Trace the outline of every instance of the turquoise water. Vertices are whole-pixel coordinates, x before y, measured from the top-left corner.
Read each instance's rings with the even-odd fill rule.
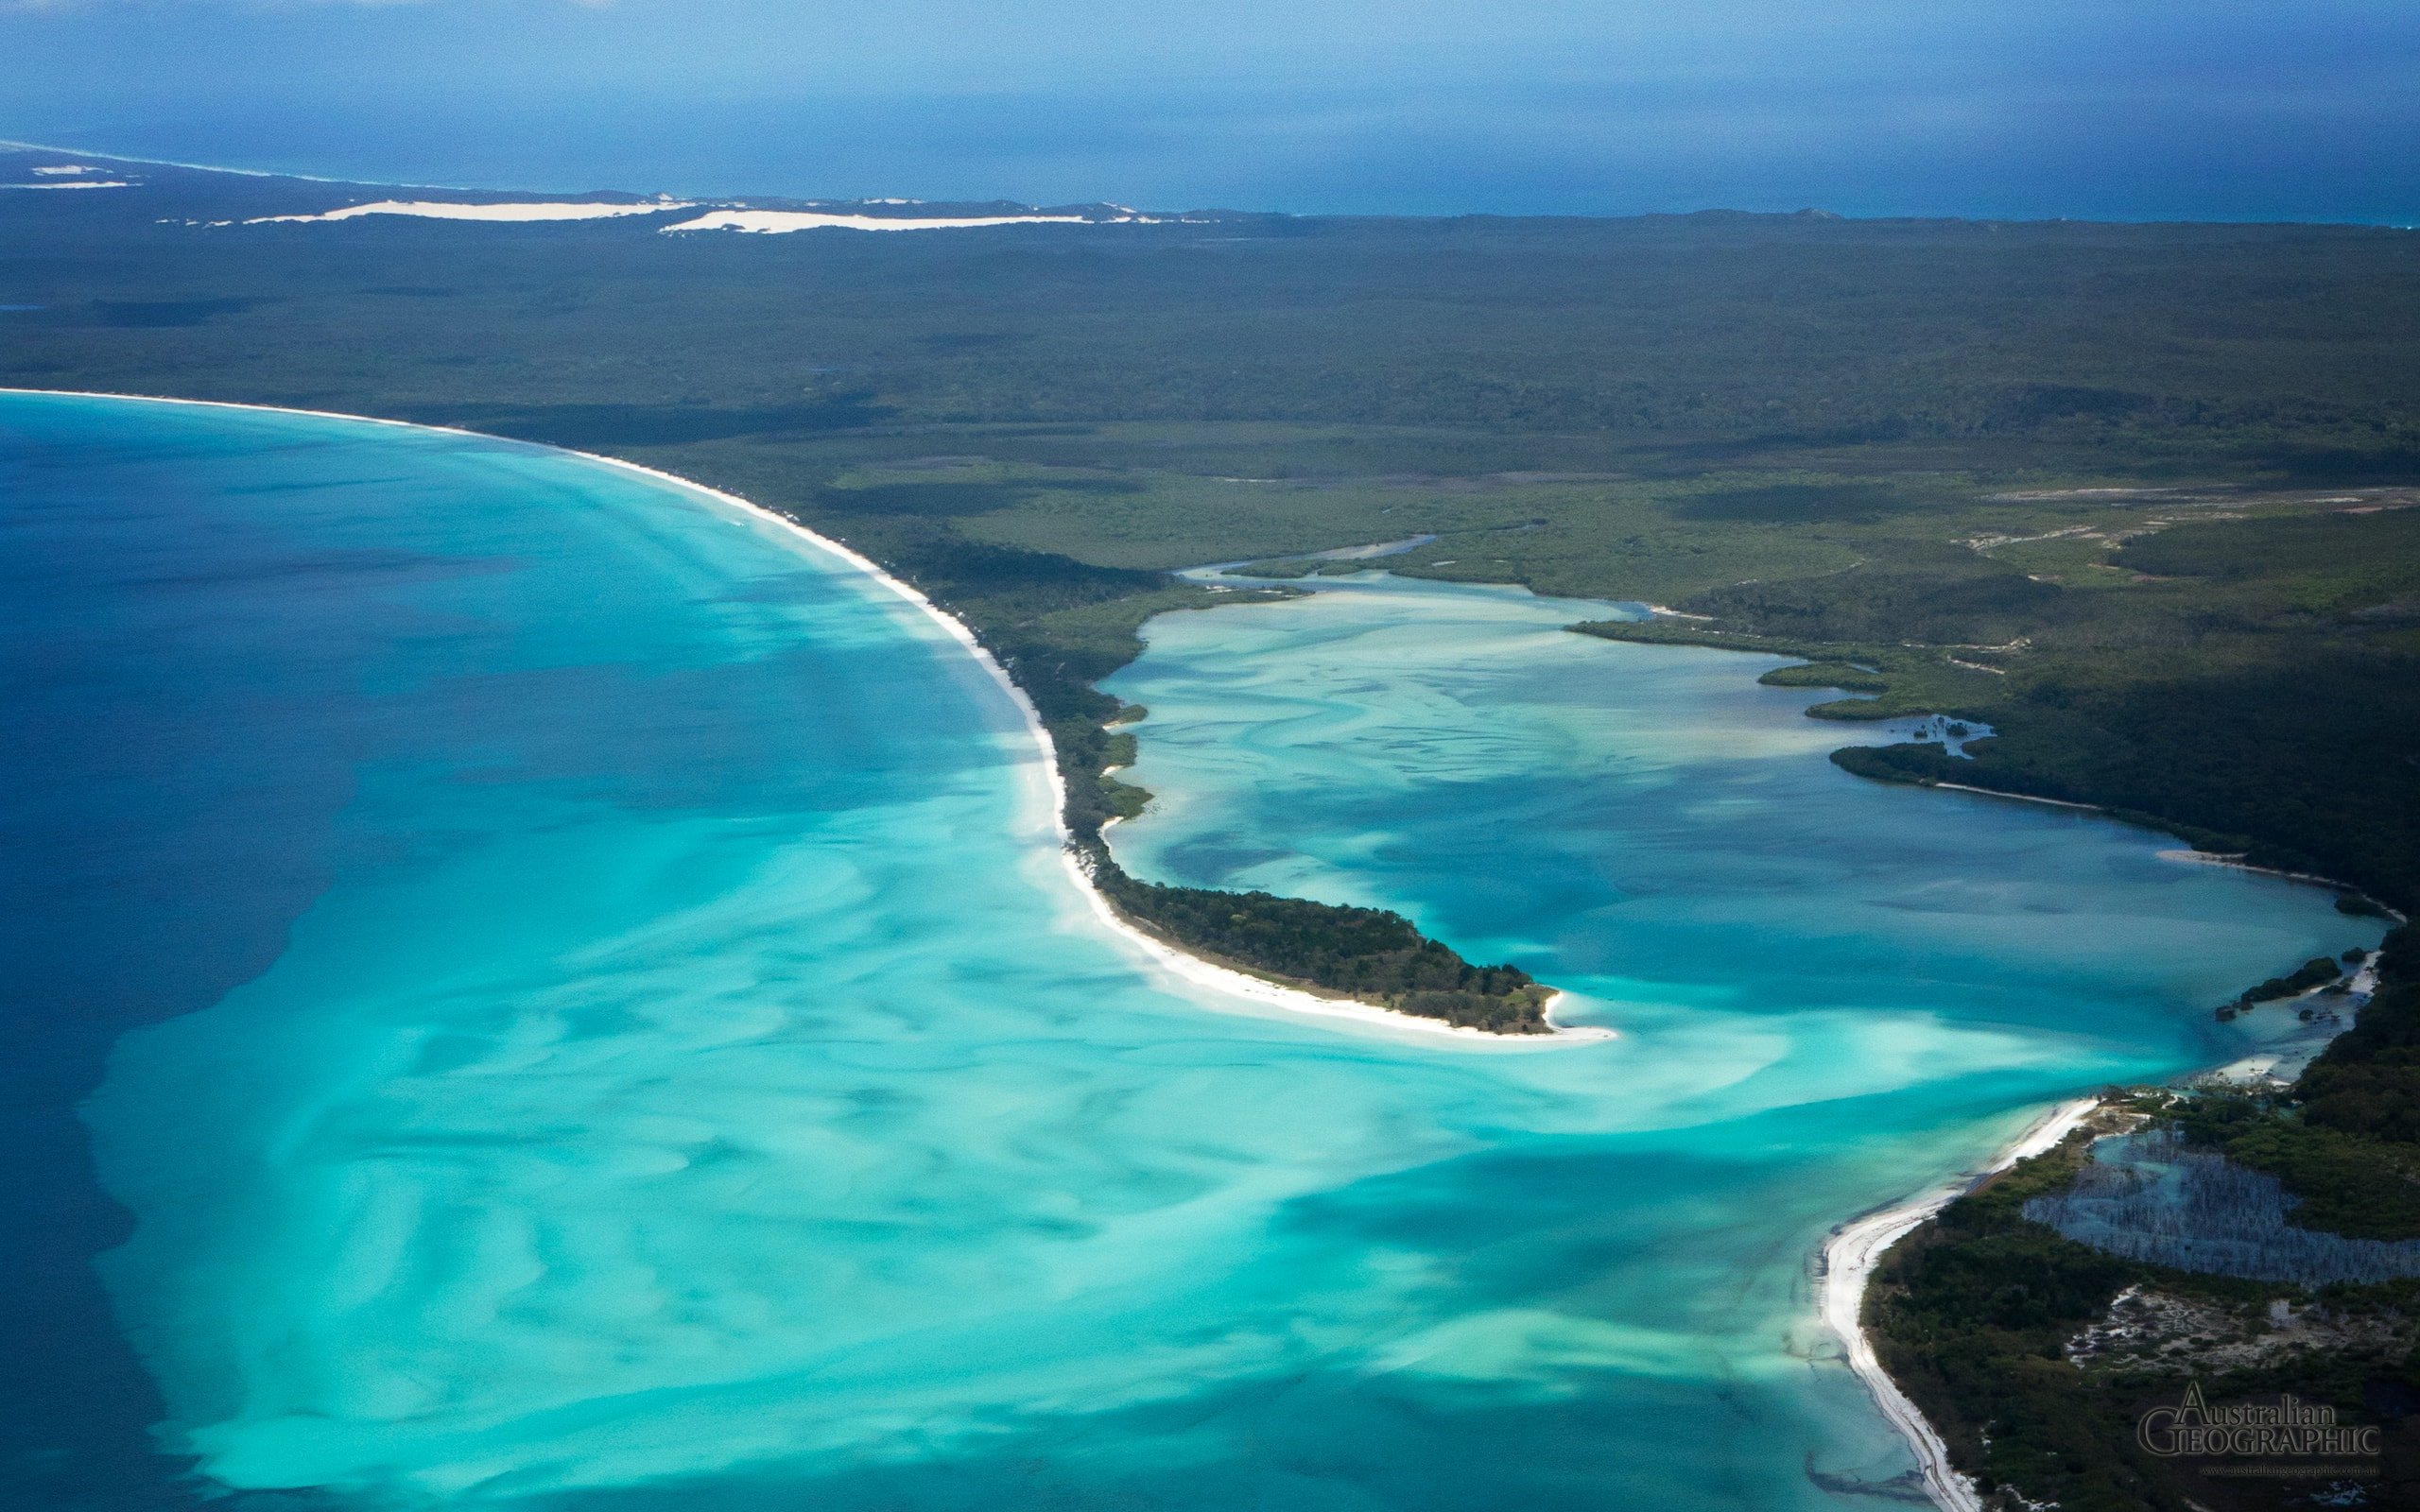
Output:
[[[1153,621],[1146,656],[1105,685],[1149,709],[1133,780],[1160,796],[1143,820],[1114,832],[1120,856],[1152,876],[1400,908],[1475,955],[1508,958],[1605,1005],[1581,1012],[1645,1040],[1752,1034],[1776,1052],[1758,1075],[1836,1084],[1841,1046],[1879,1038],[1920,1053],[1931,1080],[1970,1054],[2004,1106],[2050,1097],[2083,1079],[2230,1057],[2255,1037],[2290,1031],[2290,1014],[2221,1027],[2207,1011],[2240,989],[2252,962],[2284,959],[2307,942],[2362,941],[2320,891],[2161,857],[2182,842],[2051,806],[1872,783],[1845,776],[1823,758],[1841,745],[1902,738],[1900,730],[1807,719],[1801,711],[1836,694],[1761,687],[1754,678],[1783,660],[1701,648],[1629,645],[1564,631],[1609,606],[1374,575],[1311,581],[1314,597]],[[1874,1062],[1849,1056],[1888,1078],[1901,1057]]]
[[[1830,1224],[1975,1159],[2059,1092],[2231,1056],[2206,1004],[2283,963],[2375,938],[2307,889],[2156,860],[2156,840],[2047,811],[1858,785],[1821,760],[1833,739],[1733,657],[1615,646],[1557,633],[1570,610],[1499,593],[1351,584],[1299,604],[1164,618],[1120,690],[1151,703],[1142,775],[1168,802],[1117,836],[1144,871],[1260,881],[1407,908],[1475,955],[1517,957],[1623,1038],[1544,1054],[1489,1054],[1253,1012],[1167,980],[1094,923],[1053,851],[1040,766],[1010,701],[935,625],[846,566],[689,491],[544,449],[306,417],[1,395],[12,706],[26,713],[0,791],[37,867],[17,925],[27,1036],[60,1068],[28,1097],[28,1211],[75,1243],[15,1259],[69,1305],[94,1248],[106,1290],[53,1332],[99,1374],[61,1410],[56,1382],[9,1384],[13,1476],[46,1506],[164,1504],[175,1488],[300,1491],[272,1504],[506,1504],[606,1512],[771,1507],[1834,1507],[1908,1464],[1809,1316],[1805,1258]],[[102,1190],[132,1216],[114,1228],[73,1137],[78,1098]]]

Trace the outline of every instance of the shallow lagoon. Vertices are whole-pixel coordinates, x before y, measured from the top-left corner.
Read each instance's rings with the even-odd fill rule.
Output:
[[[1148,627],[1149,653],[1106,686],[1149,709],[1132,780],[1160,796],[1143,820],[1115,832],[1118,853],[1151,876],[1400,908],[1476,956],[1509,959],[1611,1006],[1582,1012],[1639,1035],[1703,1032],[1717,1013],[1775,1026],[1813,1011],[1897,1016],[1962,1032],[2017,1030],[2069,1085],[2099,1055],[2200,1062],[2286,1024],[2256,1020],[2223,1031],[2207,1011],[2242,988],[2247,959],[2287,959],[2308,939],[2361,939],[2373,931],[2333,919],[2323,892],[2166,859],[2182,842],[2055,806],[1873,783],[1844,775],[1823,758],[1839,746],[1900,738],[1911,720],[1877,727],[1803,718],[1804,709],[1837,694],[1761,687],[1754,679],[1785,659],[1698,648],[1636,645],[1567,633],[1609,606],[1373,574],[1311,581],[1312,598],[1164,617]]]
[[[1821,760],[1840,735],[1722,654],[1647,650],[1562,635],[1568,607],[1463,590],[1351,585],[1297,604],[1164,618],[1119,689],[1150,704],[1141,776],[1168,800],[1117,838],[1138,868],[1402,906],[1473,955],[1518,958],[1624,1036],[1594,1046],[1497,1055],[1251,1011],[1166,980],[1093,923],[1052,852],[1039,765],[1008,700],[921,614],[838,563],[685,491],[540,449],[294,416],[0,396],[11,490],[13,694],[43,736],[11,747],[10,820],[65,857],[30,957],[110,1059],[85,1111],[104,1183],[136,1225],[101,1264],[117,1320],[161,1392],[159,1444],[219,1484],[354,1500],[598,1507],[1831,1507],[1907,1463],[1808,1315],[1805,1257],[1830,1224],[1976,1159],[2058,1093],[2230,1057],[2206,1004],[2284,963],[2374,937],[2305,888],[2156,860],[2157,839],[2041,809],[1858,785]],[[112,1422],[51,1417],[42,1496],[65,1506],[98,1474],[169,1480]],[[62,1160],[40,1199],[72,1211],[81,1168]]]

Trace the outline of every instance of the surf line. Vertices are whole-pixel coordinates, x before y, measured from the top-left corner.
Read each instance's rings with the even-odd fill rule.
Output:
[[[922,612],[970,655],[1018,710],[1039,753],[1062,863],[1099,923],[1133,952],[1179,980],[1267,1007],[1396,1034],[1406,1034],[1461,1049],[1498,1053],[1530,1053],[1611,1040],[1616,1032],[1596,1026],[1553,1025],[1552,1010],[1562,992],[1547,1005],[1549,1035],[1515,1039],[1425,1019],[1354,1000],[1325,998],[1207,961],[1145,934],[1118,914],[1074,851],[1065,821],[1066,794],[1054,742],[1029,697],[966,624],[864,554],[752,501],[670,472],[622,458],[455,427],[327,410],[159,395],[0,387],[0,394],[96,399],[290,415],[457,436],[563,455],[665,484],[771,527],[860,572]]]

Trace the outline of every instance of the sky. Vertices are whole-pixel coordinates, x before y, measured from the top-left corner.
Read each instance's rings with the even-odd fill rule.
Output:
[[[1981,216],[2420,221],[2420,6],[2407,0],[0,0],[0,136],[232,166],[475,187],[1078,202],[1364,214],[1627,214],[1714,208]]]

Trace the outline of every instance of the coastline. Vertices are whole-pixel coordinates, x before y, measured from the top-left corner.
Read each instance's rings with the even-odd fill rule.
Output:
[[[1613,1029],[1556,1024],[1552,1011],[1566,994],[1557,991],[1545,1007],[1549,1033],[1540,1036],[1495,1035],[1349,999],[1331,999],[1237,971],[1184,952],[1145,933],[1119,915],[1072,849],[1064,814],[1066,794],[1054,742],[1029,697],[965,624],[871,558],[770,508],[676,474],[618,457],[455,427],[292,406],[140,394],[0,387],[0,394],[101,399],[295,415],[467,437],[562,453],[670,485],[753,520],[772,525],[860,572],[921,611],[966,651],[1015,705],[1039,753],[1062,864],[1101,924],[1138,955],[1177,979],[1265,1007],[1380,1030],[1431,1037],[1459,1048],[1501,1051],[1558,1049],[1617,1038]]]
[[[1969,1480],[1952,1467],[1945,1444],[1881,1365],[1861,1325],[1862,1303],[1876,1265],[1893,1246],[1983,1179],[2055,1146],[2100,1107],[2100,1099],[2095,1095],[2058,1105],[2003,1150],[1987,1168],[1940,1184],[1902,1202],[1848,1221],[1828,1235],[1818,1256],[1817,1308],[1822,1318],[1842,1341],[1846,1365],[1865,1386],[1879,1411],[1908,1444],[1915,1457],[1926,1492],[1943,1512],[1982,1512],[1982,1503]]]
[[[2173,863],[2221,868],[2323,887],[2370,902],[2396,923],[2409,923],[2407,916],[2372,899],[2358,886],[2320,874],[2261,866],[2245,861],[2237,856],[2185,847],[2165,849],[2155,852],[2158,859]],[[2103,806],[1951,782],[1937,782],[1919,784],[1942,791],[1950,791],[2061,808],[2119,818]]]
[[[2184,864],[2217,867],[2323,886],[2360,899],[2378,907],[2386,917],[2399,924],[2410,922],[2406,915],[2371,898],[2359,887],[2323,875],[2255,865],[2235,856],[2187,848],[2164,850],[2156,853],[2159,859]]]
[[[2102,815],[2106,815],[2106,809],[2100,805],[2005,791],[1961,783],[1936,782],[1921,784],[1938,790],[1959,792]]]

